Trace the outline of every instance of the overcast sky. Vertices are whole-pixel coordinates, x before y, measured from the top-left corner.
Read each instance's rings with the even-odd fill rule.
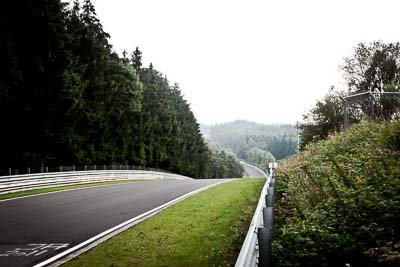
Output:
[[[400,1],[394,0],[336,0],[332,1],[312,0],[151,0],[92,0],[104,28],[111,36],[111,43],[119,54],[125,49],[130,53],[137,45],[143,53],[143,62],[146,67],[151,61],[157,70],[165,74],[172,83],[177,82],[199,122],[211,124],[243,119],[264,123],[294,123],[301,119],[302,114],[327,93],[330,86],[334,85],[339,89],[345,89],[340,66],[343,62],[343,58],[351,55],[357,43],[378,40],[386,42],[400,42]]]

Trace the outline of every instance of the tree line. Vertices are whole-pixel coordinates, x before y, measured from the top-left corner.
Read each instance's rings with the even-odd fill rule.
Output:
[[[142,67],[142,52],[137,48],[129,54],[125,50],[121,58],[113,49],[109,41],[110,35],[104,31],[91,0],[86,0],[81,4],[78,0],[70,4],[55,0],[42,0],[36,1],[23,0],[19,1],[1,1],[0,8],[0,121],[2,127],[0,133],[0,168],[21,168],[32,166],[127,164],[159,168],[197,178],[222,177],[242,177],[239,161],[212,152],[203,139],[197,122],[187,102],[183,97],[178,84],[171,84],[164,75],[151,64],[147,67]],[[215,169],[218,164],[232,168],[233,172],[217,173]]]

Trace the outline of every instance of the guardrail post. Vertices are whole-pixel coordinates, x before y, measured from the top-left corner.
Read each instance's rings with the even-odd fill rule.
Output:
[[[73,171],[75,171],[75,165],[73,165],[72,168]]]
[[[103,167],[104,167],[104,170],[108,169],[107,168],[105,164]]]
[[[87,171],[87,165],[84,165],[84,170]]]
[[[63,170],[63,166],[60,166],[60,172],[64,171]]]
[[[272,266],[272,260],[271,249],[272,245],[273,225],[274,221],[273,214],[273,207],[275,202],[276,182],[275,177],[275,173],[276,163],[269,163],[271,179],[269,185],[267,189],[267,194],[265,197],[265,201],[266,207],[263,208],[263,219],[264,227],[258,228],[257,236],[258,240],[259,248],[259,262],[258,266]]]
[[[48,167],[46,165],[45,170],[45,172],[48,173]]]
[[[266,208],[267,207],[272,207],[273,205],[273,195],[271,194],[267,194],[265,197]]]
[[[263,217],[264,227],[268,229],[273,227],[273,220],[274,222],[273,213],[273,207],[267,207],[263,208]]]
[[[271,181],[271,187],[275,188],[274,189],[274,195],[276,192],[276,182],[275,175],[274,173],[273,178]]]
[[[258,240],[259,248],[259,262],[258,266],[271,266],[271,246],[272,240],[273,218],[273,207],[275,200],[274,187],[268,187],[267,192],[265,199],[266,207],[263,208],[263,221],[264,227],[258,228],[257,236]],[[273,185],[272,179],[270,185]]]
[[[258,266],[267,267],[267,266],[271,266],[271,245],[272,237],[271,233],[272,231],[273,230],[262,227],[263,228],[258,228],[257,236],[258,240],[259,250],[259,259]]]
[[[94,169],[96,172],[96,165],[94,165]]]
[[[273,206],[275,202],[275,191],[274,187],[269,187],[267,193],[268,191],[268,196],[270,196],[270,202],[267,203],[267,207],[273,207]]]
[[[27,173],[30,174],[30,167],[27,168]]]
[[[13,175],[12,174],[12,168],[9,168],[9,176]]]
[[[276,186],[275,185],[275,179],[273,176],[272,178],[269,186],[272,187]]]

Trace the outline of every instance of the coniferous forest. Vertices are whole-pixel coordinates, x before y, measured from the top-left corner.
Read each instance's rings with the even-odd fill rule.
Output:
[[[1,1],[0,8],[0,148],[0,169],[33,167],[38,166],[123,164],[138,165],[163,169],[197,178],[215,178],[216,161],[223,166],[235,166],[234,171],[226,172],[229,176],[241,177],[243,170],[236,159],[229,157],[215,157],[204,141],[189,104],[183,97],[178,84],[171,84],[151,63],[149,67],[142,66],[142,53],[138,48],[130,53],[125,51],[122,56],[117,55],[109,41],[110,36],[103,28],[90,0],[82,2],[64,3],[58,0],[45,0],[33,1],[27,0],[13,1]]]

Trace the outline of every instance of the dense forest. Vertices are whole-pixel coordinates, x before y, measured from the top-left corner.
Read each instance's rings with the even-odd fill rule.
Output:
[[[242,170],[237,160],[211,151],[203,139],[197,122],[187,102],[183,97],[178,84],[171,85],[164,75],[151,64],[147,67],[142,66],[142,53],[138,48],[130,53],[124,52],[121,58],[115,51],[109,41],[110,36],[103,28],[90,1],[64,3],[58,0],[42,0],[36,1],[23,0],[19,1],[1,1],[0,8],[0,121],[2,127],[0,133],[0,169],[33,167],[37,166],[122,164],[139,165],[163,169],[197,178],[220,177],[242,177]],[[221,167],[235,170],[220,172]]]
[[[201,125],[201,131],[212,147],[219,147],[230,150],[240,158],[249,161],[258,165],[265,170],[270,162],[283,159],[295,153],[297,148],[297,136],[295,126],[283,124],[269,125],[256,123],[243,120],[238,120],[233,122],[218,124],[212,126],[206,125]]]

